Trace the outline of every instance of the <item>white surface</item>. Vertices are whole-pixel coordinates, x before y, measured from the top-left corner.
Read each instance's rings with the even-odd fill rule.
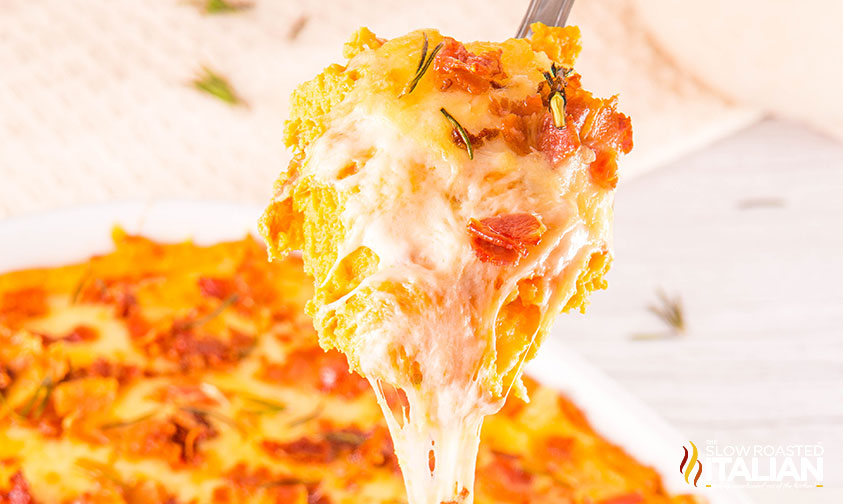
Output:
[[[767,121],[657,171],[621,184],[616,203],[615,263],[608,277],[609,290],[594,294],[588,316],[561,317],[554,328],[557,336],[701,445],[707,440],[738,443],[822,443],[825,449],[825,488],[799,491],[760,489],[748,493],[765,503],[843,502],[843,231],[843,145],[794,124],[781,121]],[[656,341],[632,340],[634,334],[663,330],[663,324],[646,310],[660,287],[683,298],[689,331],[681,338]],[[740,209],[742,200],[781,199],[781,205]]]
[[[176,241],[190,238],[202,243],[242,237],[244,233],[252,232],[261,208],[229,204],[177,201],[152,203],[131,203],[87,206],[0,222],[0,243],[15,245],[4,247],[0,260],[0,271],[42,265],[54,265],[83,259],[92,254],[109,251],[110,230],[118,223],[131,233],[140,233],[156,239]],[[651,464],[661,472],[669,489],[678,492],[687,492],[688,488],[674,471],[684,438],[646,407],[629,395],[569,349],[555,341],[550,343],[540,357],[530,364],[529,372],[538,379],[567,393],[584,410],[596,429],[646,463]],[[707,490],[710,504],[741,504],[749,502],[737,492]]]
[[[261,204],[269,197],[273,180],[290,159],[283,146],[281,129],[288,112],[288,96],[295,86],[341,58],[341,46],[360,25],[370,26],[377,34],[390,38],[421,27],[434,27],[463,40],[501,40],[513,36],[529,0],[430,0],[399,3],[392,0],[257,0],[253,9],[229,15],[203,15],[197,7],[207,0],[104,1],[100,0],[1,0],[0,35],[0,217],[76,204],[154,197],[220,199]],[[587,87],[605,96],[620,93],[620,108],[634,118],[636,148],[626,164],[626,172],[643,171],[730,132],[755,116],[682,73],[649,36],[633,12],[633,0],[590,0],[576,3],[570,20],[582,25],[584,50],[577,66]],[[202,66],[209,66],[228,80],[249,107],[232,107],[191,87]],[[307,21],[295,37],[290,30],[303,19]]]

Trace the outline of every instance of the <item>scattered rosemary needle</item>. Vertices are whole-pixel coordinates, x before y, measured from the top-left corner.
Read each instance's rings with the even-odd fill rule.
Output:
[[[662,289],[657,292],[658,302],[647,307],[649,311],[663,321],[668,327],[668,331],[661,333],[643,333],[634,335],[633,339],[646,340],[661,339],[678,336],[684,333],[686,328],[686,322],[681,298],[678,296],[669,297]]]
[[[240,425],[233,419],[223,414],[213,410],[185,405],[178,408],[182,410],[197,415],[215,419],[224,423],[234,428],[239,431],[242,431]]]
[[[87,283],[91,276],[91,269],[89,265],[85,270],[78,281],[73,290],[70,299],[70,304],[73,305],[77,303],[80,296],[84,287]]]
[[[244,103],[235,92],[228,80],[215,72],[206,66],[203,66],[201,75],[194,79],[193,84],[196,89],[207,93],[231,105],[239,105]]]
[[[220,305],[211,312],[203,316],[187,322],[181,327],[184,329],[194,329],[203,325],[220,315],[223,311],[238,300],[239,296],[236,294],[232,294],[222,301]]]
[[[324,408],[324,404],[318,404],[314,410],[310,413],[302,417],[293,420],[288,423],[288,427],[293,427],[307,423],[321,415]]]
[[[260,407],[260,409],[247,410],[248,413],[259,414],[268,414],[277,413],[285,410],[286,406],[281,403],[254,396],[244,395],[243,398],[245,401],[250,402]]]
[[[428,49],[428,39],[426,33],[423,33],[424,40],[420,59],[414,76],[399,96],[399,98],[412,92],[415,88],[428,69],[436,55],[444,44],[441,42],[431,51],[429,57],[427,53]]]
[[[116,421],[103,424],[100,427],[101,430],[105,430],[116,429],[126,427],[137,424],[150,419],[155,416],[156,412],[148,412],[137,417],[129,419]]]
[[[443,107],[440,111],[447,119],[455,130],[456,130],[463,141],[465,143],[469,158],[473,160],[473,147],[469,136],[466,131],[454,117]]]
[[[333,431],[325,434],[325,439],[336,443],[350,444],[351,445],[358,446],[365,442],[367,438],[365,434],[347,431]]]
[[[551,113],[556,128],[561,129],[566,127],[566,110],[567,100],[565,88],[566,84],[565,79],[573,73],[573,69],[569,68],[557,67],[553,62],[549,71],[543,72],[543,75],[549,87],[550,92],[547,105]]]
[[[253,7],[253,4],[244,2],[230,2],[226,0],[205,0],[205,2],[199,4],[206,14],[225,14],[244,10]]]
[[[38,387],[33,393],[29,400],[19,413],[23,417],[30,417],[30,414],[34,412],[34,418],[36,419],[41,417],[45,410],[54,386],[52,378],[48,376],[42,380],[41,384]]]
[[[125,484],[111,465],[91,459],[85,458],[80,458],[75,461],[75,465],[92,476],[98,478],[104,478],[109,480],[113,483],[120,487],[125,487]]]

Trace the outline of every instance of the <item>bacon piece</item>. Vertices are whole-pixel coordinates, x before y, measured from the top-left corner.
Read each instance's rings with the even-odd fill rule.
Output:
[[[265,365],[261,376],[266,380],[283,384],[300,386],[305,385],[320,391],[334,394],[347,398],[354,398],[370,389],[368,382],[358,374],[350,372],[345,356],[334,350],[325,351],[315,345],[296,349],[290,353],[283,364],[270,363]]]
[[[97,329],[83,325],[77,326],[66,335],[58,337],[53,337],[46,335],[40,335],[45,345],[49,345],[58,342],[76,343],[94,341],[99,338],[99,333]]]
[[[47,302],[47,293],[43,288],[37,287],[31,287],[3,293],[0,297],[0,324],[15,328],[19,327],[21,323],[27,319],[36,318],[47,314],[49,310]]]
[[[75,380],[87,377],[111,377],[116,379],[121,385],[140,377],[144,374],[137,366],[111,362],[102,357],[99,357],[89,365],[84,367],[73,368],[66,379],[71,380]]]
[[[295,504],[309,504],[311,490],[305,482],[295,477],[283,474],[274,474],[265,466],[250,468],[244,463],[240,462],[225,474],[225,478],[229,483],[214,489],[213,503],[236,503],[252,501],[259,492],[266,492],[270,497],[271,502]]]
[[[197,282],[200,292],[205,296],[215,298],[222,300],[227,298],[235,291],[235,287],[230,279],[211,277],[200,277]]]
[[[514,265],[528,252],[528,245],[537,245],[546,229],[543,223],[534,215],[526,213],[517,213],[491,217],[480,220],[470,219],[468,226],[472,247],[480,261],[502,265]]]
[[[497,129],[483,128],[478,134],[471,134],[470,132],[466,131],[467,136],[473,147],[475,149],[484,144],[486,139],[491,139],[497,137],[500,132]],[[456,145],[462,148],[466,149],[466,144],[462,137],[457,129],[453,129],[451,134],[452,140]]]
[[[10,485],[7,491],[0,490],[0,503],[7,504],[35,504],[36,502],[30,491],[29,486],[21,471],[19,470],[10,477],[9,481]]]
[[[529,502],[522,497],[532,494],[533,475],[524,469],[520,456],[499,452],[492,452],[493,458],[478,474],[481,478],[480,482],[488,495],[492,495],[502,502]]]
[[[539,140],[539,150],[543,151],[555,164],[572,155],[581,144],[589,148],[595,153],[596,157],[589,167],[589,173],[594,183],[600,187],[611,189],[617,185],[617,158],[619,153],[628,153],[633,145],[631,121],[627,116],[617,111],[617,98],[613,97],[606,100],[594,97],[591,93],[582,89],[579,75],[575,74],[567,78],[566,93],[566,127],[559,129],[548,123],[549,118],[545,118]]]
[[[552,163],[557,164],[562,162],[574,154],[581,144],[580,140],[571,118],[566,122],[567,126],[563,128],[556,127],[550,114],[548,112],[542,119],[538,143],[538,149],[543,152],[548,156]]]
[[[270,440],[264,440],[261,447],[273,457],[308,464],[327,464],[340,459],[346,459],[368,467],[388,467],[398,472],[398,464],[394,454],[394,449],[388,431],[383,427],[378,427],[367,433],[353,427],[325,432],[318,437],[302,437],[289,442],[281,442]]]
[[[433,62],[433,72],[440,90],[446,90],[455,88],[464,90],[471,94],[481,94],[493,87],[501,87],[500,81],[506,78],[501,61],[502,50],[489,51],[479,55],[469,52],[463,44],[450,37],[444,37],[442,48],[437,54]]]
[[[634,492],[636,493],[631,493],[623,494],[612,497],[598,501],[598,504],[639,504],[645,501],[643,497],[640,493]]]

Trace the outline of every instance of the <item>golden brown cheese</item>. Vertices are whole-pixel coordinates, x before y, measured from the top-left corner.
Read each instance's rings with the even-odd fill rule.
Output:
[[[117,231],[114,252],[71,266],[0,274],[0,503],[91,504],[282,503],[286,504],[405,503],[403,486],[381,413],[364,379],[350,373],[341,354],[322,351],[302,307],[313,291],[296,257],[268,264],[262,245],[252,239],[203,247],[187,243],[165,245]],[[643,466],[593,431],[578,408],[560,394],[527,380],[531,404],[514,399],[485,423],[478,465],[477,503],[688,504],[695,502],[690,496],[668,496],[654,470]]]
[[[274,258],[300,249],[306,271],[315,278],[314,298],[308,306],[323,347],[344,352],[352,368],[370,381],[384,411],[407,486],[410,504],[471,503],[478,435],[484,416],[499,410],[511,389],[522,396],[521,369],[535,354],[559,312],[586,308],[589,292],[607,286],[603,278],[611,263],[612,208],[619,156],[633,148],[630,119],[617,110],[617,98],[600,99],[585,90],[572,66],[580,48],[578,28],[533,26],[534,38],[462,43],[435,30],[420,30],[386,41],[361,28],[346,46],[347,65],[332,65],[293,92],[291,114],[284,136],[295,157],[277,181],[275,195],[263,215],[261,231]],[[386,395],[395,388],[404,402],[390,405]]]

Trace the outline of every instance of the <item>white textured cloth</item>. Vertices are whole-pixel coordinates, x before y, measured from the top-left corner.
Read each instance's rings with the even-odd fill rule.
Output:
[[[207,15],[197,4],[179,0],[4,0],[0,17],[0,217],[77,203],[167,197],[263,202],[270,196],[272,180],[289,159],[280,138],[291,89],[332,62],[341,62],[341,46],[354,29],[364,24],[386,38],[420,27],[435,27],[460,39],[505,39],[513,34],[525,10],[527,0],[429,0],[414,2],[344,0],[320,1],[255,0],[253,8],[231,14]],[[677,69],[636,21],[631,0],[580,0],[569,21],[582,26],[584,50],[578,66],[587,86],[601,94],[620,93],[621,109],[633,117],[636,149],[622,168],[622,176],[632,176],[746,124],[756,114],[737,107]],[[193,88],[191,83],[204,64],[228,79],[247,106],[231,106]]]

